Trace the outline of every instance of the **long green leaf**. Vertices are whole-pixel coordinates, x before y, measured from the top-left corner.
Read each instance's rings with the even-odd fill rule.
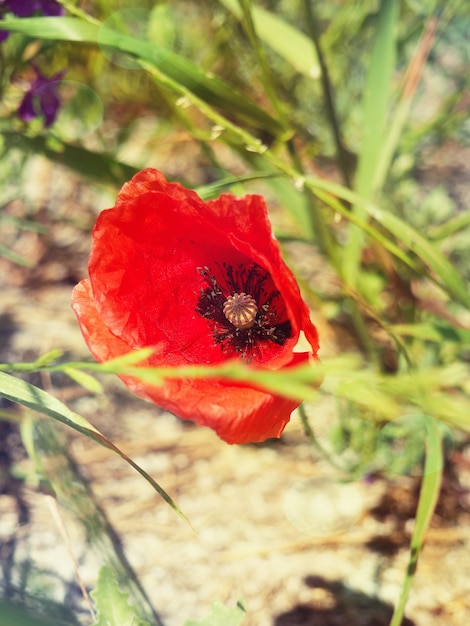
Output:
[[[382,0],[374,46],[371,54],[364,93],[362,139],[355,188],[358,193],[365,197],[370,197],[373,193],[374,173],[383,144],[390,108],[393,75],[395,67],[395,31],[398,14],[398,0]]]
[[[440,281],[442,285],[453,297],[466,306],[470,308],[470,297],[468,285],[449,260],[431,243],[417,231],[404,221],[388,211],[383,210],[376,206],[368,205],[366,209],[370,216],[371,216],[391,233],[412,252],[419,256],[433,271]]]
[[[84,418],[71,410],[67,406],[51,395],[37,387],[12,375],[0,371],[0,396],[52,418],[68,426],[114,452],[122,458],[147,480],[157,493],[189,524],[189,521],[172,499],[158,483],[144,470]]]
[[[319,78],[321,73],[319,62],[312,42],[306,35],[274,14],[266,10],[260,6],[254,5],[251,9],[253,21],[255,26],[257,35],[271,48],[289,63],[297,71],[311,78]],[[243,13],[238,0],[218,0],[221,4],[235,15],[238,19],[242,18]]]
[[[16,264],[20,266],[28,268],[33,266],[34,264],[32,261],[20,255],[14,251],[5,246],[0,243],[0,256],[5,258],[12,263]]]
[[[356,224],[362,224],[361,228],[369,232],[367,225],[352,212],[340,206],[336,198],[327,194],[332,194],[350,203],[361,207],[364,213],[373,218],[410,251],[427,264],[431,271],[430,276],[440,287],[464,306],[470,309],[470,297],[468,285],[447,258],[431,243],[416,230],[402,219],[391,213],[378,207],[375,203],[368,201],[354,192],[333,182],[309,176],[302,181],[317,195],[335,210],[341,212],[342,216]],[[392,247],[387,248],[400,258],[398,251],[394,251]],[[372,230],[370,234],[383,244],[379,236],[374,236]],[[413,268],[413,262],[404,261]]]
[[[395,30],[398,13],[398,0],[382,0],[379,16],[375,41],[367,74],[363,104],[363,121],[362,138],[355,184],[355,189],[360,196],[371,200],[375,191],[374,187],[375,173],[385,134],[385,130],[390,107],[393,72],[395,65]],[[349,239],[343,259],[343,276],[347,284],[353,287],[357,284],[361,247],[363,242],[363,232],[351,224],[349,232]],[[353,211],[359,218],[364,218],[365,214],[362,205],[353,206]]]
[[[427,57],[430,51],[437,26],[437,19],[429,20],[425,25],[424,34],[421,41],[410,62],[404,83],[398,101],[390,118],[387,131],[382,142],[381,149],[377,155],[377,161],[374,170],[374,177],[371,183],[372,189],[381,189],[385,182],[388,171],[410,112],[415,92],[424,69]]]
[[[6,149],[14,147],[26,153],[42,154],[50,160],[64,165],[81,174],[104,183],[119,185],[133,177],[138,172],[137,168],[116,160],[111,155],[93,152],[79,146],[71,145],[57,141],[51,143],[48,137],[41,136],[31,137],[12,131],[3,131]]]
[[[400,324],[389,326],[389,330],[395,334],[417,338],[423,340],[441,343],[444,341],[461,344],[462,348],[466,344],[470,344],[470,330],[456,327],[450,323],[440,320],[439,321],[426,323]]]
[[[9,19],[0,22],[0,30],[16,31],[35,38],[96,44],[129,54],[141,61],[147,62],[206,102],[223,110],[254,127],[276,136],[284,132],[282,125],[261,108],[217,77],[208,75],[192,62],[168,49],[161,48],[153,43],[120,33],[106,26],[99,26],[75,17],[41,17],[35,18]]]
[[[439,494],[442,480],[443,457],[442,432],[437,422],[431,418],[429,419],[426,436],[426,445],[427,445],[423,477],[415,523],[410,546],[410,556],[407,570],[399,599],[395,607],[390,626],[400,626],[403,619],[406,604],[411,588],[419,557],[423,547],[427,530],[432,518]]]

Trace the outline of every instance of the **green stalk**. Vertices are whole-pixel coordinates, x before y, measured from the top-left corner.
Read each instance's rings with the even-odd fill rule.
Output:
[[[324,56],[316,26],[316,21],[311,0],[304,0],[305,14],[306,12],[308,30],[316,52],[321,70],[321,82],[325,101],[326,111],[331,127],[336,148],[338,163],[343,179],[345,185],[350,188],[352,187],[348,164],[347,152],[343,143],[334,98],[333,89],[326,60]]]
[[[431,418],[427,426],[426,451],[424,471],[414,529],[410,546],[410,555],[407,570],[399,599],[395,606],[390,626],[400,626],[404,617],[405,608],[412,585],[418,562],[425,540],[425,536],[433,515],[440,491],[443,471],[443,456],[442,435],[436,420]]]
[[[251,11],[251,0],[240,0],[240,4],[243,12],[243,24],[258,62],[264,87],[269,100],[279,120],[284,127],[287,128],[287,118],[283,107],[277,95],[273,79],[266,56],[265,50],[257,35]]]
[[[342,467],[335,461],[330,453],[321,445],[316,436],[310,424],[307,414],[303,405],[301,404],[298,408],[305,434],[306,434],[312,447],[316,448],[320,453],[335,469],[340,471],[345,474],[350,473],[346,469]]]
[[[251,10],[251,0],[239,0],[243,13],[243,24],[258,62],[264,87],[269,100],[282,126],[286,129],[288,128],[288,120],[285,109],[279,99],[264,48],[257,34]],[[333,265],[338,269],[339,263],[336,250],[330,233],[311,190],[306,190],[309,212],[309,216],[313,230],[316,236],[316,240],[320,249],[328,258]],[[286,142],[286,147],[293,166],[301,176],[304,172],[304,168],[292,139],[288,138]]]

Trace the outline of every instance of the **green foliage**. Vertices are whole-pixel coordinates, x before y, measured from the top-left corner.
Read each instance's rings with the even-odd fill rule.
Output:
[[[206,172],[198,189],[203,197],[213,197],[222,190],[262,192],[267,196],[278,236],[289,256],[291,243],[301,243],[308,255],[289,258],[309,301],[326,327],[340,329],[337,350],[342,357],[323,357],[317,368],[296,368],[282,373],[257,371],[234,363],[181,369],[141,367],[145,352],[102,364],[63,361],[56,350],[27,362],[5,364],[0,367],[0,396],[64,424],[115,452],[140,473],[178,513],[168,493],[92,425],[49,394],[19,377],[32,372],[63,372],[93,394],[103,389],[94,374],[127,374],[158,385],[167,377],[211,376],[252,383],[285,396],[315,402],[315,388],[337,400],[338,417],[329,434],[331,458],[355,477],[371,472],[420,474],[423,478],[408,572],[392,624],[399,625],[418,558],[438,495],[446,446],[452,446],[452,428],[470,433],[469,367],[470,331],[468,323],[470,220],[459,170],[448,154],[469,139],[463,97],[469,86],[466,30],[470,21],[468,3],[431,1],[262,2],[234,0],[142,2],[138,9],[113,0],[92,3],[66,2],[66,18],[11,18],[0,21],[0,29],[12,32],[2,45],[0,133],[0,182],[4,191],[0,216],[0,256],[28,271],[35,265],[17,242],[17,235],[33,232],[44,238],[49,230],[38,217],[39,207],[30,202],[20,217],[11,209],[22,185],[21,173],[33,154],[69,168],[90,186],[97,183],[117,188],[143,165],[154,165],[162,145],[179,151],[181,135],[194,150],[194,162]],[[62,110],[55,124],[46,130],[40,117],[26,124],[15,114],[34,65],[50,73],[69,68],[61,88]],[[141,624],[109,568],[102,569],[94,596],[99,614],[97,624]],[[240,624],[244,611],[215,604],[209,617],[195,624]],[[23,424],[23,437],[39,466],[42,452],[35,449],[33,436]],[[24,619],[17,608],[4,606],[12,626]],[[143,117],[145,140],[134,146]],[[304,425],[313,443],[317,443],[306,419]]]
[[[222,109],[235,110],[240,118],[260,128],[276,135],[282,130],[278,123],[259,107],[214,76],[210,76],[201,71],[196,65],[167,49],[162,49],[144,40],[122,33],[115,29],[115,25],[104,23],[101,27],[79,18],[67,17],[62,18],[51,17],[47,18],[27,18],[6,20],[4,24],[0,24],[0,29],[23,33],[33,37],[63,41],[97,44],[105,49],[111,48],[129,54],[143,64],[149,63],[151,67],[159,70],[166,76],[205,101]]]
[[[443,467],[442,456],[442,434],[437,422],[431,419],[426,421],[426,454],[423,472],[424,474],[422,482],[418,506],[410,546],[410,556],[405,578],[400,597],[395,607],[390,626],[400,626],[403,619],[406,602],[410,592],[420,553],[424,545],[426,534],[432,518],[439,494],[442,480]]]
[[[31,611],[25,610],[24,608],[2,600],[0,600],[0,617],[2,621],[1,623],[10,626],[49,626],[60,625],[57,621],[50,618],[50,616],[46,617],[41,617]],[[61,626],[64,622],[60,622]]]
[[[291,26],[284,20],[259,6],[253,5],[252,10],[253,22],[259,37],[285,60],[294,69],[310,78],[318,78],[320,74],[320,69],[315,50],[309,38],[300,31]],[[239,0],[218,0],[239,19],[243,14]]]
[[[358,159],[355,187],[359,195],[369,200],[373,200],[377,189],[377,171],[382,151],[390,108],[390,103],[392,92],[392,82],[395,65],[395,41],[396,25],[398,14],[398,0],[390,0],[381,4],[375,42],[372,51],[364,91],[364,95],[362,107],[363,121],[363,128],[361,144]],[[361,250],[363,248],[362,231],[353,225],[349,231],[349,238],[344,259],[344,268],[343,275],[346,282],[351,285],[356,285],[359,275],[358,266]],[[364,208],[360,205],[356,205],[352,208],[358,217],[364,217]]]
[[[235,608],[231,609],[219,603],[215,602],[211,608],[211,612],[202,621],[188,620],[185,622],[184,626],[239,626],[244,620],[245,614],[245,610],[242,604],[239,602]]]
[[[150,626],[150,622],[138,617],[134,608],[130,604],[128,595],[120,590],[118,583],[110,566],[103,566],[100,570],[98,577],[96,588],[90,593],[95,603],[97,612],[97,619],[92,626]]]
[[[165,491],[153,478],[83,417],[72,411],[55,397],[25,381],[0,371],[0,396],[58,421],[64,424],[116,453],[134,468],[184,520],[188,521],[169,495]]]

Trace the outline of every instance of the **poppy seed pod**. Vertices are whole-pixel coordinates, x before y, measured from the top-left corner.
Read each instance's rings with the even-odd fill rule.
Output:
[[[72,298],[72,305],[89,349],[99,362],[148,346],[160,347],[145,364],[157,367],[219,364],[228,359],[238,358],[256,368],[279,370],[308,362],[318,352],[318,338],[294,276],[282,260],[279,247],[272,234],[263,197],[253,195],[238,198],[228,193],[206,203],[194,192],[176,183],[170,183],[155,169],[145,169],[123,186],[114,207],[100,213],[93,231],[88,278],[75,287]],[[215,378],[167,379],[162,386],[153,386],[128,376],[121,379],[132,391],[180,417],[214,429],[221,438],[230,443],[257,442],[280,436],[298,402],[243,384]],[[302,331],[311,347],[309,352],[293,352]]]

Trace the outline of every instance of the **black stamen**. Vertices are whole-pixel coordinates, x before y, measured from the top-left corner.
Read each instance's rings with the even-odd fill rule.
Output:
[[[285,306],[280,293],[274,287],[269,273],[255,263],[248,266],[241,265],[237,267],[224,263],[218,269],[219,278],[206,266],[198,269],[207,286],[200,291],[196,312],[207,320],[215,345],[219,345],[223,353],[238,356],[249,362],[262,357],[261,346],[269,342],[282,346],[292,334],[291,324],[286,315]],[[256,303],[258,310],[253,324],[247,328],[236,327],[229,321],[224,313],[224,305],[229,297],[242,293],[250,295]]]

